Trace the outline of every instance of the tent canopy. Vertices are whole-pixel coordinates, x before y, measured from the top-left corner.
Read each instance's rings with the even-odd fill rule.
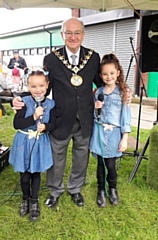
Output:
[[[49,7],[56,8],[82,8],[98,10],[103,11],[108,10],[106,11],[117,9],[127,9],[148,10],[158,10],[158,0],[15,0],[17,1],[9,0],[0,0],[0,8],[6,8],[12,10],[20,8],[39,8],[37,7],[45,8]]]

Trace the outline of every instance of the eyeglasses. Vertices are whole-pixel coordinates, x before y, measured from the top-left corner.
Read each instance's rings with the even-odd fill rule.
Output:
[[[77,31],[75,32],[67,31],[63,33],[67,36],[65,37],[72,37],[74,35],[76,37],[80,37],[82,35],[83,31]]]

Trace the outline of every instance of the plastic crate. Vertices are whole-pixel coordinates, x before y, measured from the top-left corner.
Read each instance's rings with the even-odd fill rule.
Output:
[[[9,162],[8,162],[10,150],[9,148],[5,147],[5,150],[1,151],[0,154],[0,171],[1,173],[4,169],[5,168],[9,165]]]

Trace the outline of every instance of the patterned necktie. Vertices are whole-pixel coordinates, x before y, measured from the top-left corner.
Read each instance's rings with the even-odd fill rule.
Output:
[[[75,55],[71,55],[72,61],[72,65],[77,65],[76,62],[76,60],[77,56]]]

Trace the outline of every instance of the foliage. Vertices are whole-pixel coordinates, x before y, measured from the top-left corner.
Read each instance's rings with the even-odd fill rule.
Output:
[[[59,203],[55,209],[50,209],[44,204],[49,192],[46,187],[46,174],[42,172],[42,179],[39,200],[40,204],[41,214],[39,221],[33,223],[29,221],[29,216],[23,217],[19,217],[19,209],[21,201],[21,190],[19,184],[19,174],[14,172],[13,168],[9,165],[0,175],[0,181],[1,185],[0,192],[0,239],[5,240],[53,240],[104,240],[158,240],[157,231],[158,233],[158,210],[157,206],[158,200],[158,192],[148,187],[146,182],[147,170],[147,161],[143,159],[136,175],[132,182],[129,185],[128,180],[135,163],[135,158],[131,156],[124,156],[121,160],[117,160],[118,170],[118,187],[120,202],[118,206],[111,206],[107,198],[107,208],[98,208],[96,201],[97,186],[96,181],[96,159],[90,156],[89,166],[88,166],[86,183],[82,190],[85,201],[85,206],[80,208],[75,205],[66,191],[59,199]],[[1,135],[7,146],[11,146],[13,138],[15,132],[12,128],[12,122],[13,114],[11,109],[11,114],[4,116],[0,119],[0,129]],[[66,169],[64,175],[64,182],[66,187],[66,185],[71,168],[71,145],[68,152]],[[145,143],[150,131],[143,130],[143,138],[140,142]],[[18,186],[15,195],[11,196],[17,184]],[[132,133],[137,131],[134,127]],[[140,136],[142,135],[140,131]]]
[[[12,142],[15,132],[14,128],[13,127],[12,120],[13,122],[14,112],[12,108],[11,108],[10,104],[3,104],[5,108],[6,113],[7,114],[1,117],[0,118],[0,140],[3,144],[5,146],[11,147]]]
[[[158,191],[158,183],[157,179],[158,173],[158,125],[155,125],[151,131],[150,137],[149,154],[149,159],[147,169],[147,182],[149,186]]]

